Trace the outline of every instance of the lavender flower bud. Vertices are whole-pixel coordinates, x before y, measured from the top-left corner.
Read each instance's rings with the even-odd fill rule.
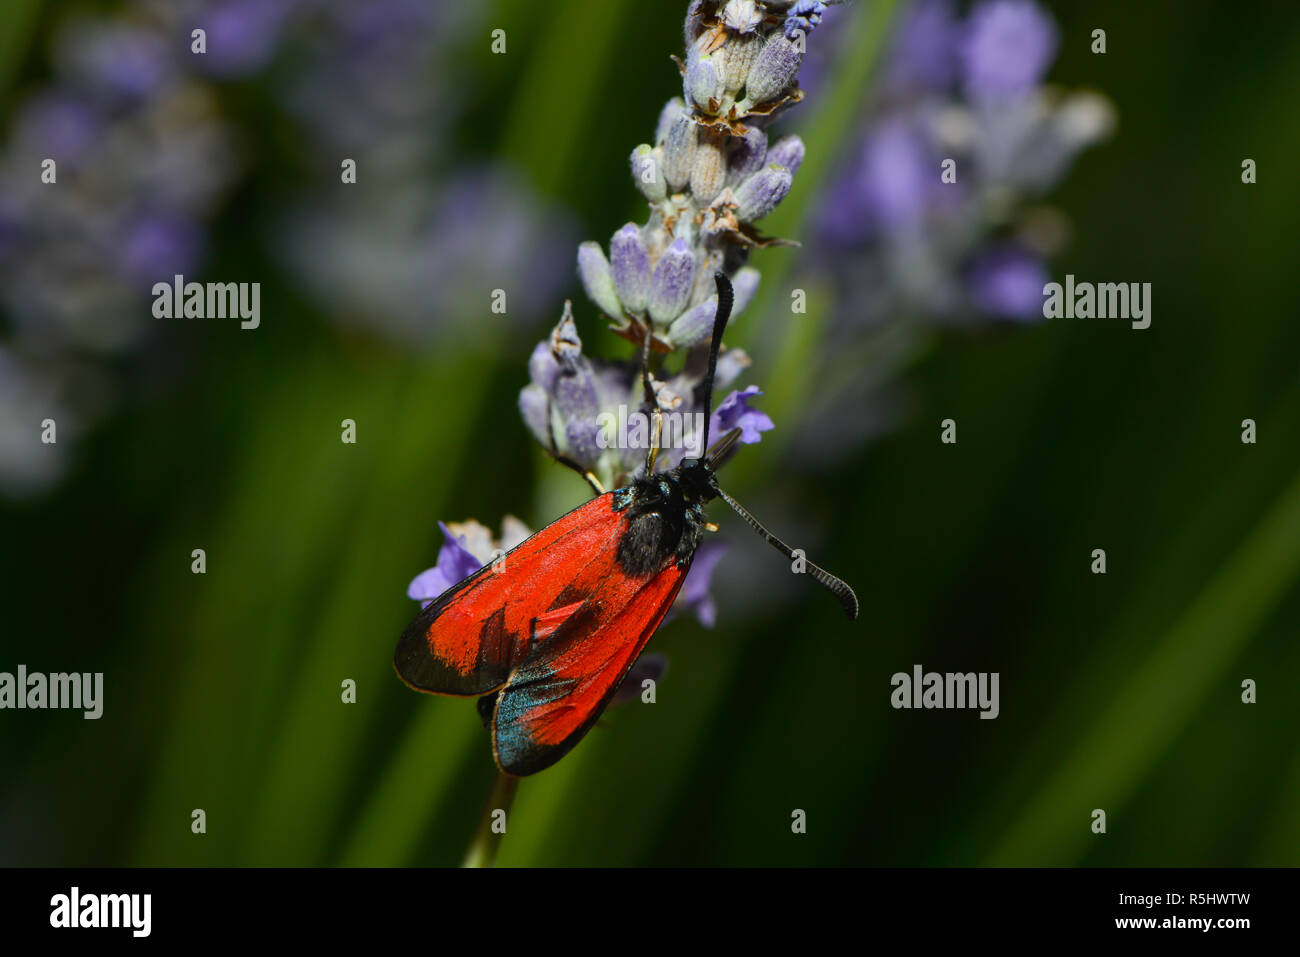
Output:
[[[805,148],[802,139],[796,135],[790,135],[782,138],[775,143],[767,153],[766,162],[770,164],[776,164],[784,166],[790,170],[792,176],[797,173],[803,161],[805,154]]]
[[[725,185],[727,173],[727,165],[724,153],[722,134],[709,130],[700,135],[690,179],[691,192],[701,206],[710,204]]]
[[[685,45],[689,48],[699,35],[703,27],[704,11],[703,13],[704,0],[691,0],[685,19],[684,30]]]
[[[723,84],[713,55],[698,56],[692,51],[683,80],[684,91],[687,101],[692,103],[701,111],[710,114],[716,113],[723,94]],[[715,105],[710,106],[711,99]]]
[[[617,294],[609,262],[599,244],[590,241],[580,244],[578,254],[578,263],[579,273],[585,290],[589,298],[606,314],[615,318],[623,318],[623,309]]]
[[[668,339],[676,347],[687,348],[709,338],[713,329],[718,303],[716,295],[687,310],[672,323],[668,331]]]
[[[550,449],[552,445],[549,428],[550,414],[550,398],[547,391],[539,385],[529,384],[522,389],[519,396],[519,409],[522,418],[531,433],[544,448]]]
[[[735,193],[737,206],[737,218],[744,223],[754,222],[769,214],[784,198],[789,191],[792,181],[792,175],[786,167],[773,164],[752,176],[739,186]]]
[[[656,323],[665,326],[672,322],[686,307],[693,287],[695,260],[691,249],[685,240],[679,238],[662,254],[653,272],[648,306],[650,316]]]
[[[683,110],[672,122],[665,140],[664,149],[663,175],[670,189],[675,192],[683,191],[689,180],[698,138],[698,127]]]
[[[768,40],[756,59],[748,77],[746,88],[746,99],[753,104],[763,103],[775,98],[784,92],[797,74],[801,61],[802,54],[796,43],[780,34],[774,34]]]
[[[759,270],[752,266],[744,266],[731,277],[734,293],[734,300],[732,312],[733,317],[741,313],[752,301],[757,291],[761,275]]]
[[[549,338],[549,349],[559,365],[561,373],[572,371],[581,359],[581,341],[576,330],[576,325],[573,318],[571,301],[566,300],[562,317],[552,331]]]
[[[581,343],[573,320],[571,303],[566,302],[564,315],[551,334],[551,347],[562,369],[553,386],[553,410],[564,424],[563,439],[557,437],[560,450],[580,464],[588,465],[594,463],[600,454],[596,439],[599,404],[595,379],[589,362],[581,353]]]
[[[628,311],[635,313],[643,313],[647,306],[651,280],[650,258],[639,227],[633,223],[628,223],[613,235],[610,245],[613,280],[618,297]]]
[[[741,348],[730,348],[720,354],[717,364],[715,375],[715,391],[728,388],[753,362]]]
[[[538,343],[530,357],[528,365],[531,383],[539,387],[546,392],[550,392],[560,372],[560,367],[548,343],[544,341]]]
[[[686,109],[683,100],[679,97],[674,97],[666,103],[661,112],[657,121],[655,137],[655,145],[661,146],[665,143],[670,129],[678,117]]]
[[[648,144],[642,144],[633,151],[630,161],[633,178],[638,189],[649,202],[655,203],[664,200],[667,194],[666,184],[661,168],[662,150],[652,149]]]
[[[767,138],[765,132],[752,126],[743,137],[731,139],[728,145],[728,159],[727,184],[734,186],[762,168],[767,152]]]
[[[750,72],[763,46],[762,40],[757,35],[733,36],[713,55],[718,70],[724,93],[733,96],[746,84]]]

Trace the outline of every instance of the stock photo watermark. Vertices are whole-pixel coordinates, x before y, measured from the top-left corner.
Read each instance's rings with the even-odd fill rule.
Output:
[[[72,886],[68,894],[56,894],[51,897],[50,927],[59,929],[99,928],[104,929],[129,929],[136,938],[148,937],[151,932],[151,893],[116,894],[83,894],[78,886]]]
[[[1133,329],[1145,330],[1151,326],[1151,283],[1076,282],[1073,274],[1067,274],[1065,284],[1050,282],[1043,286],[1043,318],[1096,319],[1116,318],[1130,321]]]
[[[654,416],[621,404],[616,411],[603,411],[597,417],[597,446],[602,449],[627,449],[642,450],[650,447],[655,431]],[[703,412],[686,412],[664,411],[658,415],[659,424],[658,447],[662,449],[681,449],[689,457],[700,457],[704,453],[701,444],[705,431],[705,418]]]
[[[260,324],[260,283],[237,282],[217,283],[186,282],[183,275],[177,274],[171,283],[158,281],[152,288],[154,317],[162,319],[182,318],[215,319],[239,318],[241,329],[257,329]]]
[[[891,704],[894,709],[979,709],[981,719],[996,719],[1000,713],[999,692],[1000,673],[979,672],[953,673],[925,672],[922,665],[915,664],[911,673],[897,672],[891,678]]]
[[[103,712],[103,673],[54,673],[28,672],[26,666],[19,664],[15,673],[0,672],[0,709],[31,710],[83,710],[85,720],[99,719]]]

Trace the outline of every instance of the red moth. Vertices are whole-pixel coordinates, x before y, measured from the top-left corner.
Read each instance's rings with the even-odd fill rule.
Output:
[[[401,635],[393,662],[400,678],[415,690],[437,694],[480,697],[479,709],[491,731],[494,754],[500,770],[515,775],[529,775],[552,765],[577,744],[600,715],[676,599],[706,528],[705,505],[720,497],[772,545],[792,560],[796,555],[717,485],[715,467],[739,437],[734,429],[700,458],[688,459],[669,471],[654,473],[657,440],[651,443],[644,476],[622,488],[601,494],[552,523],[510,551],[503,561],[484,566],[424,608]],[[705,381],[703,449],[707,449],[714,369],[732,302],[732,288],[724,274],[717,273],[718,303]],[[849,585],[817,566],[806,562],[806,573],[837,596],[850,620],[858,615],[858,600]],[[646,397],[656,421],[659,414],[646,369],[642,368]]]

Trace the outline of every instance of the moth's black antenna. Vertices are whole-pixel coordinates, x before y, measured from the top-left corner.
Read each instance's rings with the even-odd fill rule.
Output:
[[[789,559],[804,562],[806,574],[837,596],[850,620],[856,619],[859,612],[859,602],[853,590],[847,583],[804,558],[775,536],[736,500],[715,485],[718,495],[761,536]],[[715,273],[718,301],[706,373],[704,380],[704,429],[700,448],[707,451],[709,427],[712,411],[713,382],[723,334],[733,306],[734,297],[731,283],[721,271]],[[729,452],[739,438],[741,429],[733,429],[718,442],[718,447],[707,453],[707,465],[714,466]]]
[[[852,588],[844,581],[809,561],[800,554],[797,559],[793,549],[775,536],[738,502],[723,490],[717,489],[718,495],[757,532],[769,543],[789,559],[802,561],[806,566],[806,574],[837,597],[850,620],[856,619],[859,612],[859,602]]]
[[[717,290],[718,302],[708,360],[706,375],[702,384],[704,388],[704,427],[702,439],[699,448],[703,450],[708,448],[709,427],[712,411],[713,381],[722,338],[733,306],[734,296],[732,286],[727,276],[719,270],[714,277]]]

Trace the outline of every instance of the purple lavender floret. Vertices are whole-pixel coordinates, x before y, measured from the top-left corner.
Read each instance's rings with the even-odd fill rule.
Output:
[[[674,609],[693,612],[704,627],[712,629],[716,623],[716,603],[710,591],[714,572],[719,562],[728,550],[725,542],[705,541],[698,549]]]
[[[76,162],[86,157],[100,136],[104,123],[98,112],[87,103],[69,91],[52,90],[35,94],[20,106],[15,122],[13,137],[15,142],[32,151],[39,151],[42,156],[58,157],[61,162]]]
[[[1050,280],[1047,270],[1040,259],[1017,245],[1005,244],[989,248],[981,252],[972,263],[970,274],[970,294],[972,302],[979,311],[990,317],[1030,321],[1042,318],[1043,288]]]
[[[152,30],[123,23],[87,21],[73,25],[59,38],[57,56],[62,68],[89,92],[107,99],[131,102],[156,94],[176,73],[175,59],[164,38]]]
[[[649,314],[657,323],[667,324],[677,317],[687,305],[692,291],[695,277],[695,260],[692,250],[684,239],[677,239],[662,255],[653,272],[648,303]]]
[[[960,51],[964,71],[963,84],[967,95],[977,101],[1012,99],[1031,92],[1043,78],[1055,57],[1059,43],[1059,34],[1053,21],[1031,0],[987,0],[974,8],[970,17]]]
[[[191,221],[178,216],[161,213],[148,213],[130,220],[121,226],[112,251],[116,259],[119,272],[127,281],[141,285],[148,285],[159,278],[188,273],[198,260],[203,246],[204,230]]]
[[[651,280],[651,269],[649,255],[642,237],[640,228],[634,223],[628,223],[615,233],[610,242],[610,260],[615,288],[621,305],[635,314],[644,312],[648,305]]]
[[[422,572],[413,579],[407,589],[408,597],[421,603],[421,608],[425,607],[448,589],[482,567],[483,563],[465,547],[465,538],[455,535],[444,522],[439,522],[439,528],[443,531],[444,540],[435,566]]]
[[[806,37],[820,24],[822,16],[827,12],[828,4],[822,0],[797,0],[791,8],[783,25],[784,36],[793,40],[797,33],[803,33]]]
[[[894,41],[887,70],[887,81],[893,89],[933,92],[944,92],[950,88],[957,75],[957,53],[963,34],[952,0],[921,0],[908,9]]]
[[[297,0],[228,0],[217,4],[201,18],[207,33],[207,52],[200,65],[207,72],[220,77],[242,77],[264,67],[278,49],[283,28],[297,5]]]
[[[741,429],[740,444],[755,444],[761,440],[761,433],[773,429],[775,425],[766,413],[752,407],[748,404],[751,397],[762,395],[762,391],[754,384],[742,390],[732,391],[715,410],[710,420],[710,436],[718,438],[736,427]]]

